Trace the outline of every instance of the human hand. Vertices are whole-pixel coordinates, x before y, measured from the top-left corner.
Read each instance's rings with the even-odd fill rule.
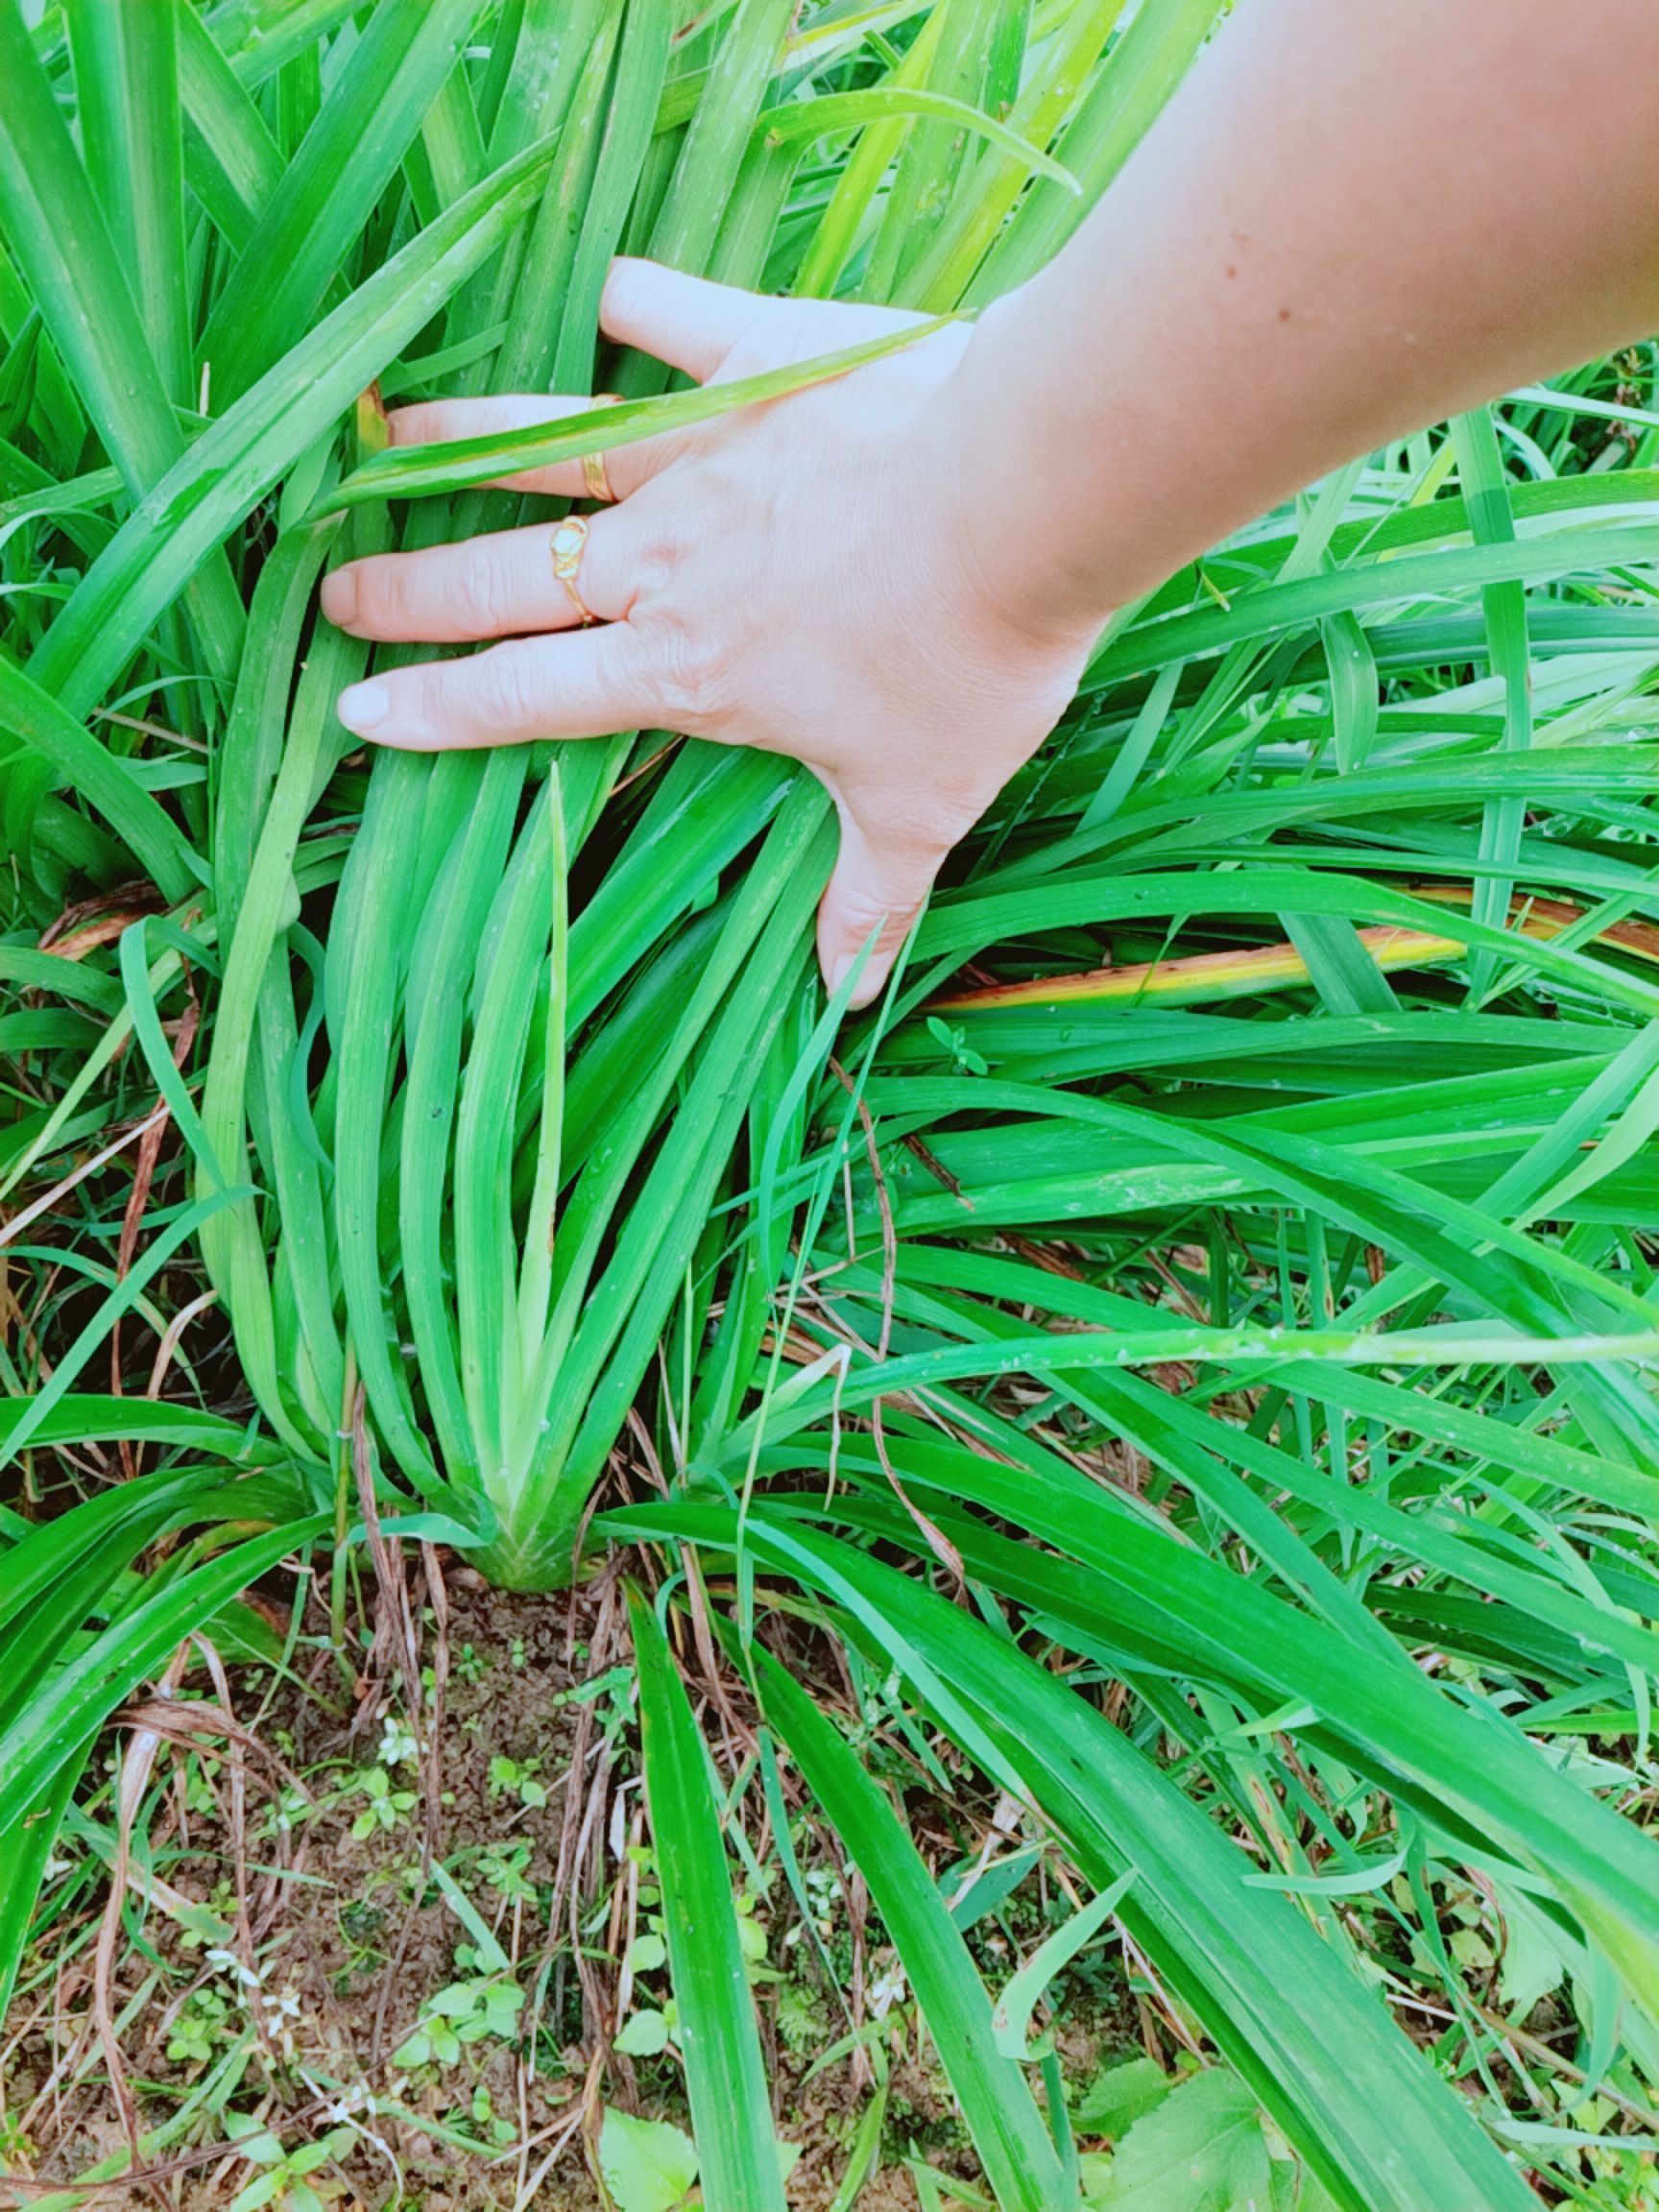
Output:
[[[804,761],[829,789],[840,819],[840,853],[818,914],[819,963],[831,989],[877,931],[854,1002],[873,999],[943,859],[1065,709],[1095,633],[1093,623],[1048,632],[1015,616],[998,591],[984,519],[996,510],[996,457],[967,452],[953,380],[971,335],[955,325],[840,377],[678,433],[618,447],[606,461],[617,505],[591,516],[576,584],[596,624],[587,629],[551,564],[552,523],[343,565],[324,581],[324,613],[355,636],[384,640],[510,640],[475,656],[384,671],[342,694],[340,720],[371,741],[421,751],[657,728],[773,751]],[[758,297],[634,259],[613,264],[601,306],[603,329],[706,382],[732,380],[854,345],[921,318],[874,307]],[[587,399],[518,396],[414,405],[392,416],[394,444],[443,442],[533,425],[591,404]],[[575,461],[502,479],[509,489],[580,497],[581,464]]]

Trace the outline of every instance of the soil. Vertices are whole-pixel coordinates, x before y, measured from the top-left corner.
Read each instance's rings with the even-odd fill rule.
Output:
[[[550,1949],[538,1909],[577,1839],[566,1836],[574,1757],[597,1825],[611,1776],[587,1708],[563,1698],[588,1680],[594,1634],[615,1619],[610,1594],[534,1599],[487,1590],[450,1568],[445,1715],[436,1778],[424,1758],[383,1768],[395,1792],[411,1797],[394,1827],[352,1832],[369,1800],[342,1786],[376,1764],[384,1728],[408,1714],[393,1669],[377,1683],[372,1654],[351,1696],[329,1650],[285,1681],[232,1671],[233,1709],[267,1754],[244,1759],[242,1847],[249,1937],[234,1947],[254,1974],[246,2014],[263,2032],[234,2108],[257,2110],[288,2146],[327,2130],[319,2104],[393,2093],[408,2116],[368,2121],[391,2156],[362,2150],[341,2162],[358,2201],[375,2208],[400,2201],[435,2212],[492,2212],[517,2196],[517,2159],[499,2169],[423,2133],[421,2119],[473,2132],[469,2098],[481,2081],[496,2113],[541,2138],[581,2111],[587,2065],[581,2039],[583,1990],[565,1988],[568,1945],[554,1958],[547,2005],[572,2015],[573,2038],[541,2038],[534,2070],[497,2040],[474,2046],[452,2075],[390,2065],[430,1998],[457,1978],[467,1932],[435,1884],[420,1881],[422,1838],[430,1818],[431,1856],[459,1876],[526,1984]],[[61,1977],[54,2032],[30,2033],[9,2062],[5,2101],[15,2121],[46,2091],[58,2126],[24,2129],[52,2148],[35,2171],[67,2179],[125,2141],[107,2068],[63,2063],[93,2037],[90,1964]],[[234,1918],[238,1828],[232,1766],[218,1745],[205,1772],[199,1745],[189,1787],[180,1748],[148,1837],[157,1869],[175,1891]],[[234,1987],[172,1918],[145,1913],[141,1938],[169,1970],[165,2001],[142,2008],[117,2037],[132,2082],[141,2128],[160,2124],[206,2066],[165,2057],[167,2040],[193,1994]],[[238,2158],[231,2189],[219,2162],[171,2176],[167,2200],[183,2212],[224,2204],[250,2174]],[[533,1894],[512,1901],[469,1878],[484,1853],[527,1853],[519,1877]],[[124,1944],[108,2009],[121,2021],[152,1972],[143,1949]],[[550,2199],[578,2212],[599,2204],[576,2143]],[[491,1781],[492,1760],[510,1760],[542,1787],[543,1802],[528,1804]],[[288,1791],[288,1831],[277,1827],[278,1797]],[[430,1671],[435,1638],[427,1616],[423,1658]],[[183,1695],[212,1690],[193,1677]],[[80,2085],[59,2094],[63,2072]]]
[[[604,2105],[685,2122],[673,2059],[633,2060],[609,2049],[618,1994],[614,1962],[639,1924],[637,1846],[646,1833],[625,1695],[611,1695],[607,1678],[628,1659],[620,1592],[612,1574],[557,1599],[491,1592],[452,1560],[436,1595],[399,1562],[368,1605],[380,1626],[349,1686],[320,1619],[310,1620],[295,1671],[231,1668],[218,1689],[199,1666],[179,1687],[177,1710],[206,1702],[216,1724],[159,1742],[132,1852],[170,1887],[171,1912],[130,1896],[110,1955],[106,2019],[139,2134],[165,2126],[250,2030],[244,2072],[144,2160],[153,2181],[80,2195],[79,2204],[222,2212],[255,2171],[225,2143],[226,2113],[254,2113],[291,2153],[347,2118],[353,2145],[312,2176],[341,2212],[521,2212],[525,2204],[601,2212],[589,2161]],[[108,1887],[95,1865],[78,1899],[79,1925],[48,1935],[55,1964],[15,2009],[27,2024],[5,2055],[0,2169],[60,2184],[127,2151],[127,2128],[99,2023],[96,1955]],[[781,2134],[803,2148],[787,2190],[793,2212],[830,2212],[870,2086],[845,2061],[805,2079],[841,2025],[790,1949],[781,1958],[798,1993],[793,2032],[785,2034],[777,1985],[763,1986],[761,2014]],[[436,1993],[469,1977],[470,1935],[422,1863],[423,1845],[460,1887],[510,1960],[535,2033],[470,2043],[449,2066],[392,2063]],[[899,2160],[914,2147],[945,2174],[975,2175],[943,2078],[901,2037],[893,2047],[886,2165],[862,2190],[860,2212],[912,2212],[919,2199]],[[408,1740],[406,1679],[420,1668],[419,1710],[430,1720],[437,1677],[444,1674],[440,1760]],[[181,1898],[242,1925],[218,1951],[179,1924]],[[208,2007],[206,2053],[177,2056],[179,2029]],[[377,1823],[360,1783],[374,1768],[385,1776],[393,1825]],[[445,2138],[485,2135],[493,2120],[510,2140],[486,2153]],[[1068,2067],[1092,2064],[1099,2034],[1072,2036]],[[382,1764],[387,1728],[405,1730],[405,1758]],[[227,1751],[222,1691],[241,1730]],[[1105,2027],[1109,2045],[1134,2032],[1129,2015]],[[43,2201],[0,2184],[0,2205]],[[796,1917],[780,1887],[779,1930]],[[129,1762],[144,1744],[128,1727]]]

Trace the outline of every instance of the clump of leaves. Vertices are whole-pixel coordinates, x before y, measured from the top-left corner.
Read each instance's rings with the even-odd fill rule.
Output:
[[[1091,2212],[1337,2212],[1334,2199],[1293,2156],[1245,2084],[1225,2069],[1209,2069],[1176,2084],[1142,2059],[1111,2071],[1094,2083],[1074,2118],[1078,2128],[1122,2135],[1111,2152],[1085,2152],[1081,2158],[1084,2196]]]
[[[425,2004],[417,2026],[393,2054],[393,2065],[406,2069],[431,2064],[445,2068],[458,2062],[464,2047],[488,2041],[510,2042],[516,2036],[525,1998],[523,1990],[509,1974],[491,1973],[466,1976],[440,1988]]]
[[[204,2066],[210,2061],[229,2031],[232,2008],[223,1993],[209,1986],[192,1991],[175,2018],[165,2047],[166,2057],[174,2062]]]
[[[252,2115],[232,2112],[226,2116],[226,2133],[235,2144],[238,2156],[261,2171],[231,2198],[228,2212],[259,2212],[270,2206],[276,2212],[324,2212],[348,2192],[348,2183],[339,2177],[322,2178],[321,2169],[343,2156],[354,2141],[352,2129],[340,2126],[315,2140],[286,2150],[278,2136]]]
[[[503,1755],[493,1755],[489,1762],[487,1786],[492,1800],[510,1793],[522,1807],[536,1809],[545,1805],[548,1797],[547,1787],[539,1777],[541,1762],[536,1756],[520,1763]]]
[[[361,1797],[365,1801],[351,1822],[350,1833],[354,1839],[361,1840],[376,1833],[393,1832],[406,1820],[417,1803],[416,1792],[396,1787],[385,1767],[360,1769],[345,1792],[348,1796]]]

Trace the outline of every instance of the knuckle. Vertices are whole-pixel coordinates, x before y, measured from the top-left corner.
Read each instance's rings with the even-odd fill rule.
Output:
[[[510,599],[509,580],[499,549],[486,541],[475,541],[469,546],[459,564],[455,583],[455,613],[464,626],[481,636],[498,635],[509,626]]]
[[[400,557],[393,557],[377,574],[376,581],[388,626],[403,634],[418,635],[425,618],[419,575],[410,561]]]
[[[673,578],[684,557],[685,547],[677,533],[660,524],[641,535],[637,542],[628,549],[628,565],[636,599],[653,602],[659,599]]]
[[[891,911],[889,902],[875,885],[861,883],[838,886],[836,896],[837,917],[841,925],[861,940],[880,922],[884,922]]]
[[[724,655],[713,638],[678,623],[662,623],[652,631],[649,652],[649,668],[654,693],[670,724],[695,733],[717,723],[722,716],[726,678]]]
[[[356,618],[360,624],[381,626],[399,620],[403,612],[402,579],[395,564],[376,558],[368,558],[352,565],[355,584]]]
[[[453,677],[453,663],[428,662],[408,669],[392,672],[388,682],[411,721],[432,731],[441,731],[455,720],[458,702]]]
[[[893,952],[904,941],[920,904],[920,896],[906,901],[877,886],[860,886],[844,888],[835,899],[837,926],[848,940],[859,946],[873,939],[873,952],[881,956]]]
[[[594,544],[603,544],[607,563],[627,579],[630,602],[656,610],[691,551],[687,530],[676,497],[665,491],[660,478],[652,476],[605,520],[605,529]],[[621,447],[614,461],[626,462],[646,450],[654,454],[663,441],[654,439],[647,446]],[[613,483],[617,480],[612,464]]]
[[[502,647],[476,657],[470,663],[472,705],[484,722],[497,727],[523,728],[535,722],[539,711],[540,694],[532,655],[522,646]]]

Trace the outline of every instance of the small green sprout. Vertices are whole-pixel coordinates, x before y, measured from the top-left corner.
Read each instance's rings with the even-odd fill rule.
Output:
[[[360,1794],[367,1802],[352,1821],[350,1833],[354,1839],[363,1840],[377,1830],[390,1832],[398,1827],[417,1803],[415,1792],[407,1790],[395,1790],[385,1767],[360,1769],[347,1794]]]
[[[462,2047],[491,2038],[509,2042],[516,2034],[525,1994],[508,1976],[497,1974],[459,1980],[439,1990],[429,2001],[416,2028],[393,2055],[393,2065],[408,2069],[430,2063],[447,2067],[458,2061]]]
[[[929,1016],[926,1023],[929,1033],[950,1058],[953,1070],[982,1077],[989,1072],[989,1064],[983,1054],[968,1045],[966,1031],[960,1026],[948,1023],[938,1016]]]
[[[480,1875],[497,1894],[508,1901],[534,1900],[536,1893],[535,1886],[526,1876],[532,1847],[526,1841],[513,1845],[492,1844],[481,1849],[477,1863]]]
[[[541,1763],[535,1757],[520,1763],[501,1755],[491,1757],[488,1772],[488,1787],[492,1800],[507,1793],[515,1796],[522,1806],[539,1809],[546,1804],[548,1793],[545,1785],[536,1778]]]
[[[231,2112],[226,2116],[227,2134],[236,2142],[239,2156],[261,2171],[232,2199],[228,2212],[261,2212],[261,2207],[274,2206],[280,2212],[325,2212],[325,2206],[347,2193],[348,2183],[339,2179],[313,2181],[320,2168],[343,2155],[354,2140],[351,2128],[341,2127],[329,2130],[325,2136],[290,2151],[252,2114]]]
[[[177,2063],[206,2064],[213,2058],[216,2045],[227,2035],[230,2008],[226,1996],[210,1987],[195,1990],[186,2001],[173,2024],[165,2049],[167,2058]]]
[[[493,2143],[504,2146],[515,2141],[517,2131],[512,2121],[494,2113],[490,2091],[484,2082],[474,2085],[470,2100],[470,2115],[475,2126],[486,2133]]]

